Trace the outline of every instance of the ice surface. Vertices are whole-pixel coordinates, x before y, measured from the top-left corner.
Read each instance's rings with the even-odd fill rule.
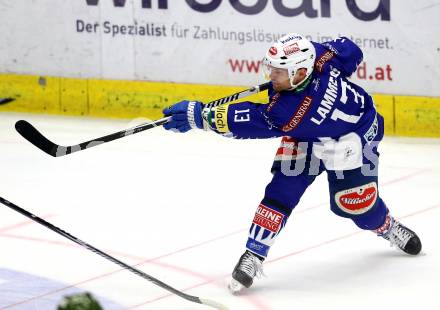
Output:
[[[327,309],[420,308],[433,309],[439,307],[440,247],[438,240],[440,217],[440,139],[387,138],[381,143],[380,194],[396,217],[419,234],[423,244],[423,254],[413,258],[389,247],[387,242],[359,229],[350,221],[336,216],[329,211],[326,177],[321,175],[305,194],[271,251],[265,266],[267,277],[257,281],[243,296],[230,296],[226,283],[235,264],[244,249],[248,228],[271,175],[269,171],[279,140],[233,140],[200,131],[186,134],[176,134],[157,128],[70,155],[57,158],[50,157],[27,142],[13,128],[18,119],[27,119],[53,141],[62,145],[74,144],[134,126],[136,122],[6,113],[0,116],[0,141],[1,185],[0,195],[96,247],[189,294],[222,302],[232,310]],[[86,290],[92,292],[109,309],[210,309],[174,296],[145,280],[92,253],[0,204],[0,309],[53,309],[63,295]]]

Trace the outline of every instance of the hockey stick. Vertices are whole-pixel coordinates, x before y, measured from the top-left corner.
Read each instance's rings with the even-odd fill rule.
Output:
[[[192,302],[206,305],[216,309],[225,310],[229,309],[225,306],[212,300],[199,298],[199,297],[186,294],[151,276],[134,267],[131,266],[119,260],[83,241],[35,215],[27,211],[7,200],[1,197],[0,198],[0,202],[6,206],[53,231],[91,251],[120,266],[164,289],[182,298]]]
[[[172,117],[166,117],[148,123],[144,123],[134,127],[94,139],[76,145],[66,146],[62,146],[54,143],[41,134],[35,127],[25,120],[20,120],[16,122],[15,127],[19,134],[23,136],[24,138],[44,152],[54,157],[59,157],[79,151],[108,142],[162,125],[168,122]],[[268,89],[269,83],[264,83],[243,91],[213,101],[206,104],[205,107],[214,107],[233,101],[243,98]]]

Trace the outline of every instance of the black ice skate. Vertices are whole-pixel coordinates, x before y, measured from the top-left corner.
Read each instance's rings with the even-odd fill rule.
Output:
[[[380,228],[375,231],[378,235],[389,241],[391,246],[395,245],[403,251],[411,255],[417,255],[421,251],[422,245],[420,240],[416,233],[406,227],[392,217],[387,215],[386,221],[384,225]]]
[[[247,250],[240,258],[232,273],[232,278],[231,282],[229,286],[231,293],[236,294],[240,292],[244,287],[248,288],[252,285],[254,277],[261,277],[261,275],[264,275],[262,265],[264,258],[258,256]]]

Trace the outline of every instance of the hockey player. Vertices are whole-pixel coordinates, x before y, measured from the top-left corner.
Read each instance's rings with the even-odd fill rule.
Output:
[[[263,60],[263,65],[271,84],[268,91],[268,102],[264,104],[245,102],[205,109],[203,103],[196,101],[183,101],[163,110],[165,115],[173,119],[163,127],[182,133],[194,128],[200,128],[236,138],[259,138],[282,137],[272,168],[273,178],[267,186],[250,227],[245,253],[241,256],[233,271],[230,289],[234,293],[251,286],[254,278],[262,273],[262,264],[275,240],[306,189],[314,181],[315,177],[325,171],[328,179],[331,209],[336,215],[351,219],[359,228],[373,232],[408,254],[417,255],[421,250],[421,241],[415,233],[393,218],[384,202],[380,197],[378,187],[378,156],[377,147],[383,136],[383,117],[377,113],[372,97],[363,89],[347,79],[355,72],[363,57],[362,50],[345,36],[321,44],[309,41],[301,35],[292,33],[281,38],[269,48]]]

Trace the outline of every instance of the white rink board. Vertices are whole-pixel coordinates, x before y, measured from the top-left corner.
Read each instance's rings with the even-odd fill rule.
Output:
[[[183,1],[155,0],[85,0],[67,1],[45,0],[1,0],[0,5],[0,16],[2,23],[0,30],[0,72],[87,78],[121,79],[228,85],[254,85],[262,81],[256,66],[275,38],[289,32],[299,32],[316,41],[321,41],[345,35],[358,41],[364,51],[365,58],[358,75],[354,79],[374,93],[428,96],[440,96],[438,81],[440,77],[440,6],[437,0],[404,1],[388,0],[368,0],[344,1],[318,0],[287,1],[276,0],[204,1],[189,0]],[[113,27],[119,31],[114,34]]]
[[[226,288],[226,282],[237,260],[244,250],[248,227],[270,177],[269,169],[279,140],[236,141],[200,131],[181,135],[167,132],[160,128],[154,129],[60,158],[52,158],[28,143],[15,132],[14,123],[23,117],[59,144],[73,144],[133,126],[125,122],[72,118],[50,117],[2,113],[0,117],[0,161],[2,165],[1,196],[38,215],[89,243],[130,264],[142,263],[138,268],[190,294],[223,302],[233,310],[323,309],[348,309],[369,310],[377,308],[431,309],[438,301],[438,279],[440,275],[440,246],[438,240],[438,225],[440,218],[440,200],[437,192],[440,187],[440,140],[387,138],[381,143],[380,192],[395,216],[419,234],[423,243],[423,255],[410,257],[388,246],[387,242],[357,228],[348,220],[337,217],[329,211],[326,176],[319,177],[306,193],[270,253],[264,270],[268,277],[257,281],[251,290],[241,297],[230,296]],[[107,309],[209,309],[173,296],[130,272],[118,271],[119,267],[61,237],[0,204],[0,279],[8,281],[0,284],[0,309],[26,310],[31,309],[52,309],[62,294],[87,290],[98,296]],[[25,276],[33,278],[33,282],[25,281]]]

